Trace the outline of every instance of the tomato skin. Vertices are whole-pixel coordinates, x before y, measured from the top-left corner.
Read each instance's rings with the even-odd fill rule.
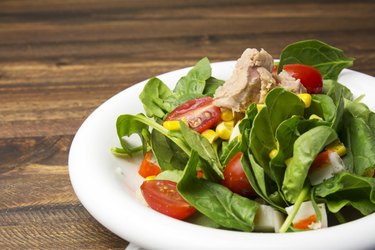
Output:
[[[209,97],[203,97],[187,101],[176,108],[169,114],[167,116],[165,120],[167,121],[172,120],[177,120],[186,119],[186,120],[191,128],[200,133],[210,128],[216,124],[220,119],[221,112],[220,108],[213,105],[213,98]]]
[[[149,150],[145,155],[140,167],[138,171],[139,174],[144,178],[151,176],[158,175],[161,171],[159,166],[151,162],[152,154],[151,150],[150,152]]]
[[[228,188],[233,192],[246,197],[252,197],[256,196],[256,193],[250,184],[242,167],[241,160],[242,154],[243,153],[239,152],[229,161],[224,170],[224,179],[221,183]]]
[[[283,65],[283,70],[284,70],[296,79],[300,79],[300,80],[302,84],[306,89],[309,94],[318,94],[322,93],[323,85],[323,79],[321,74],[318,70],[311,66],[303,64],[286,64],[288,65]],[[277,66],[276,66],[273,71],[273,72],[277,72]]]
[[[144,198],[149,206],[153,209],[161,213],[174,218],[182,220],[190,216],[196,212],[196,209],[186,202],[183,198],[178,192],[176,188],[176,183],[168,180],[149,180],[143,182],[140,188],[142,192]]]

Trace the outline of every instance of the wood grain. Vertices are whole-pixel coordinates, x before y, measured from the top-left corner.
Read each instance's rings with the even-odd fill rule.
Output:
[[[50,0],[23,1],[19,0],[1,0],[0,5],[0,214],[0,249],[123,249],[128,243],[100,225],[82,206],[75,195],[69,180],[67,162],[69,148],[75,133],[86,117],[104,101],[116,93],[140,81],[159,74],[191,65],[206,55],[212,62],[237,59],[243,50],[248,47],[264,48],[276,58],[284,46],[291,42],[306,39],[319,39],[343,49],[347,55],[356,58],[353,69],[375,76],[375,1],[310,1],[212,0],[166,1],[158,0],[130,1],[68,0],[64,1]]]

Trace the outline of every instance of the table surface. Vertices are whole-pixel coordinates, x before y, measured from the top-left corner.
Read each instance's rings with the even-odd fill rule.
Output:
[[[86,117],[105,100],[120,91],[140,81],[165,72],[192,65],[206,55],[212,62],[237,59],[246,47],[264,48],[276,58],[284,46],[292,42],[305,39],[319,39],[344,50],[348,56],[356,57],[353,69],[375,76],[375,1],[309,1],[289,1],[235,0],[191,0],[101,1],[97,0],[35,1],[1,0],[0,5],[0,233],[0,249],[60,249],[124,249],[128,242],[118,237],[99,224],[83,207],[75,195],[69,179],[67,162],[70,145],[77,130]]]

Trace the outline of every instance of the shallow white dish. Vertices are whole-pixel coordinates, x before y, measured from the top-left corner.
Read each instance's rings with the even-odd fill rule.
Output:
[[[72,143],[69,156],[69,173],[73,187],[79,199],[92,216],[111,231],[124,239],[147,249],[283,249],[374,249],[375,245],[375,238],[373,234],[375,227],[375,214],[366,217],[349,223],[320,230],[306,232],[281,234],[271,233],[249,233],[207,228],[169,218],[143,205],[137,197],[136,192],[142,181],[137,172],[141,158],[127,160],[117,158],[111,154],[110,147],[119,146],[115,124],[118,116],[125,113],[136,114],[144,111],[138,96],[147,81],[143,81],[119,93],[108,100],[99,107],[87,118],[78,131]],[[363,100],[371,109],[375,111],[375,78],[367,75],[350,70],[344,70],[339,78],[339,82],[349,87],[356,96],[366,94]],[[213,70],[212,75],[220,79],[227,79],[230,75],[234,66],[234,61],[211,64]],[[190,68],[186,68],[157,76],[171,88],[180,77],[186,74]]]

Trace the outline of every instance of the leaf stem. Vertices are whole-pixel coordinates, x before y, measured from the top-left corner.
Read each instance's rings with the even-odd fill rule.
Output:
[[[285,233],[288,229],[297,213],[298,212],[301,205],[307,196],[309,192],[310,188],[307,184],[302,190],[298,196],[294,205],[293,208],[281,227],[279,231],[281,233]]]
[[[144,116],[140,115],[137,115],[135,116],[137,120],[151,127],[156,130],[170,139],[180,147],[186,154],[190,156],[191,154],[191,149],[180,139],[172,135],[171,131],[168,130],[161,125],[156,122],[151,120]]]

